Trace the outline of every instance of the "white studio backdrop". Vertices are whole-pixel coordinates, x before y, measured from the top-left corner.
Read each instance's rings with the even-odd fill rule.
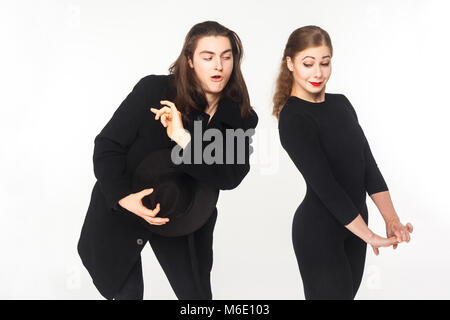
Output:
[[[2,1],[0,5],[1,40],[0,61],[1,101],[0,118],[1,148],[0,299],[103,299],[94,286],[77,253],[76,246],[95,180],[92,161],[94,139],[138,80],[148,74],[164,74],[179,54],[185,35],[193,24],[207,20],[215,20],[236,32],[241,37],[245,52],[243,68],[251,99],[260,120],[254,142],[251,171],[239,187],[231,191],[222,191],[217,205],[219,214],[214,235],[214,257],[212,285],[214,299],[305,299],[291,240],[292,216],[306,193],[304,180],[280,145],[276,121],[271,115],[271,98],[282,53],[289,34],[298,27],[314,24],[328,31],[334,45],[333,70],[326,92],[346,94],[354,106],[380,169],[386,180],[396,209],[403,223],[411,222],[415,229],[410,243],[401,243],[397,249],[382,248],[378,257],[368,246],[365,273],[356,299],[450,299],[450,257],[448,253],[450,218],[448,199],[449,185],[449,104],[447,99],[449,66],[448,55],[449,6],[447,1],[260,1],[55,1]],[[149,245],[142,252],[146,299],[177,299]],[[368,195],[369,228],[385,236],[384,222]]]

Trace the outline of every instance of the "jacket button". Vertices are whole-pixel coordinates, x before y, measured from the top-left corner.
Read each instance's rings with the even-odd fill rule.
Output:
[[[137,240],[137,244],[140,245],[144,244],[143,243],[143,239],[139,238]]]

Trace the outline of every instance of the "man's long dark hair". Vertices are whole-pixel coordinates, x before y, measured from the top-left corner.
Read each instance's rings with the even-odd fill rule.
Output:
[[[182,50],[176,61],[170,66],[169,70],[175,91],[175,103],[178,109],[185,118],[194,109],[199,110],[198,101],[206,101],[205,95],[193,69],[188,65],[188,59],[193,60],[193,55],[199,39],[206,36],[224,36],[229,39],[232,47],[233,61],[233,69],[229,81],[221,93],[221,98],[227,98],[239,104],[241,109],[241,116],[244,117],[248,115],[252,109],[249,98],[248,92],[241,70],[241,62],[243,55],[243,49],[241,41],[237,34],[231,30],[214,21],[207,21],[197,24],[192,27],[186,36]]]

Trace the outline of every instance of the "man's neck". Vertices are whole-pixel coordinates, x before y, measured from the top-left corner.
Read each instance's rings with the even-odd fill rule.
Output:
[[[214,94],[206,93],[206,99],[208,104],[205,110],[205,112],[209,114],[212,118],[212,116],[215,112],[217,108],[219,100],[220,100],[220,95]]]

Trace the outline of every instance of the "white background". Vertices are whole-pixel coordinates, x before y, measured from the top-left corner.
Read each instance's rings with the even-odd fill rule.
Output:
[[[325,91],[345,94],[354,106],[402,222],[411,222],[415,229],[410,243],[401,243],[397,250],[382,248],[378,257],[368,248],[364,277],[356,299],[450,299],[449,210],[449,128],[448,77],[449,71],[448,17],[449,7],[447,1],[220,1],[2,1],[0,5],[1,40],[0,61],[1,112],[0,117],[1,150],[0,183],[0,299],[103,299],[94,286],[77,253],[76,246],[95,180],[92,161],[94,139],[138,80],[147,74],[164,74],[179,54],[185,35],[193,24],[207,20],[215,20],[238,33],[242,40],[245,52],[243,68],[252,103],[260,118],[254,143],[251,172],[236,190],[221,192],[218,207],[219,215],[215,229],[212,286],[214,299],[304,299],[303,290],[291,239],[292,217],[305,193],[304,180],[280,145],[276,121],[271,115],[273,88],[283,49],[290,33],[298,27],[313,24],[328,30],[334,46],[333,73]],[[145,284],[145,299],[177,299],[148,243],[142,252]],[[385,236],[384,222],[371,199],[367,196],[370,229]]]

